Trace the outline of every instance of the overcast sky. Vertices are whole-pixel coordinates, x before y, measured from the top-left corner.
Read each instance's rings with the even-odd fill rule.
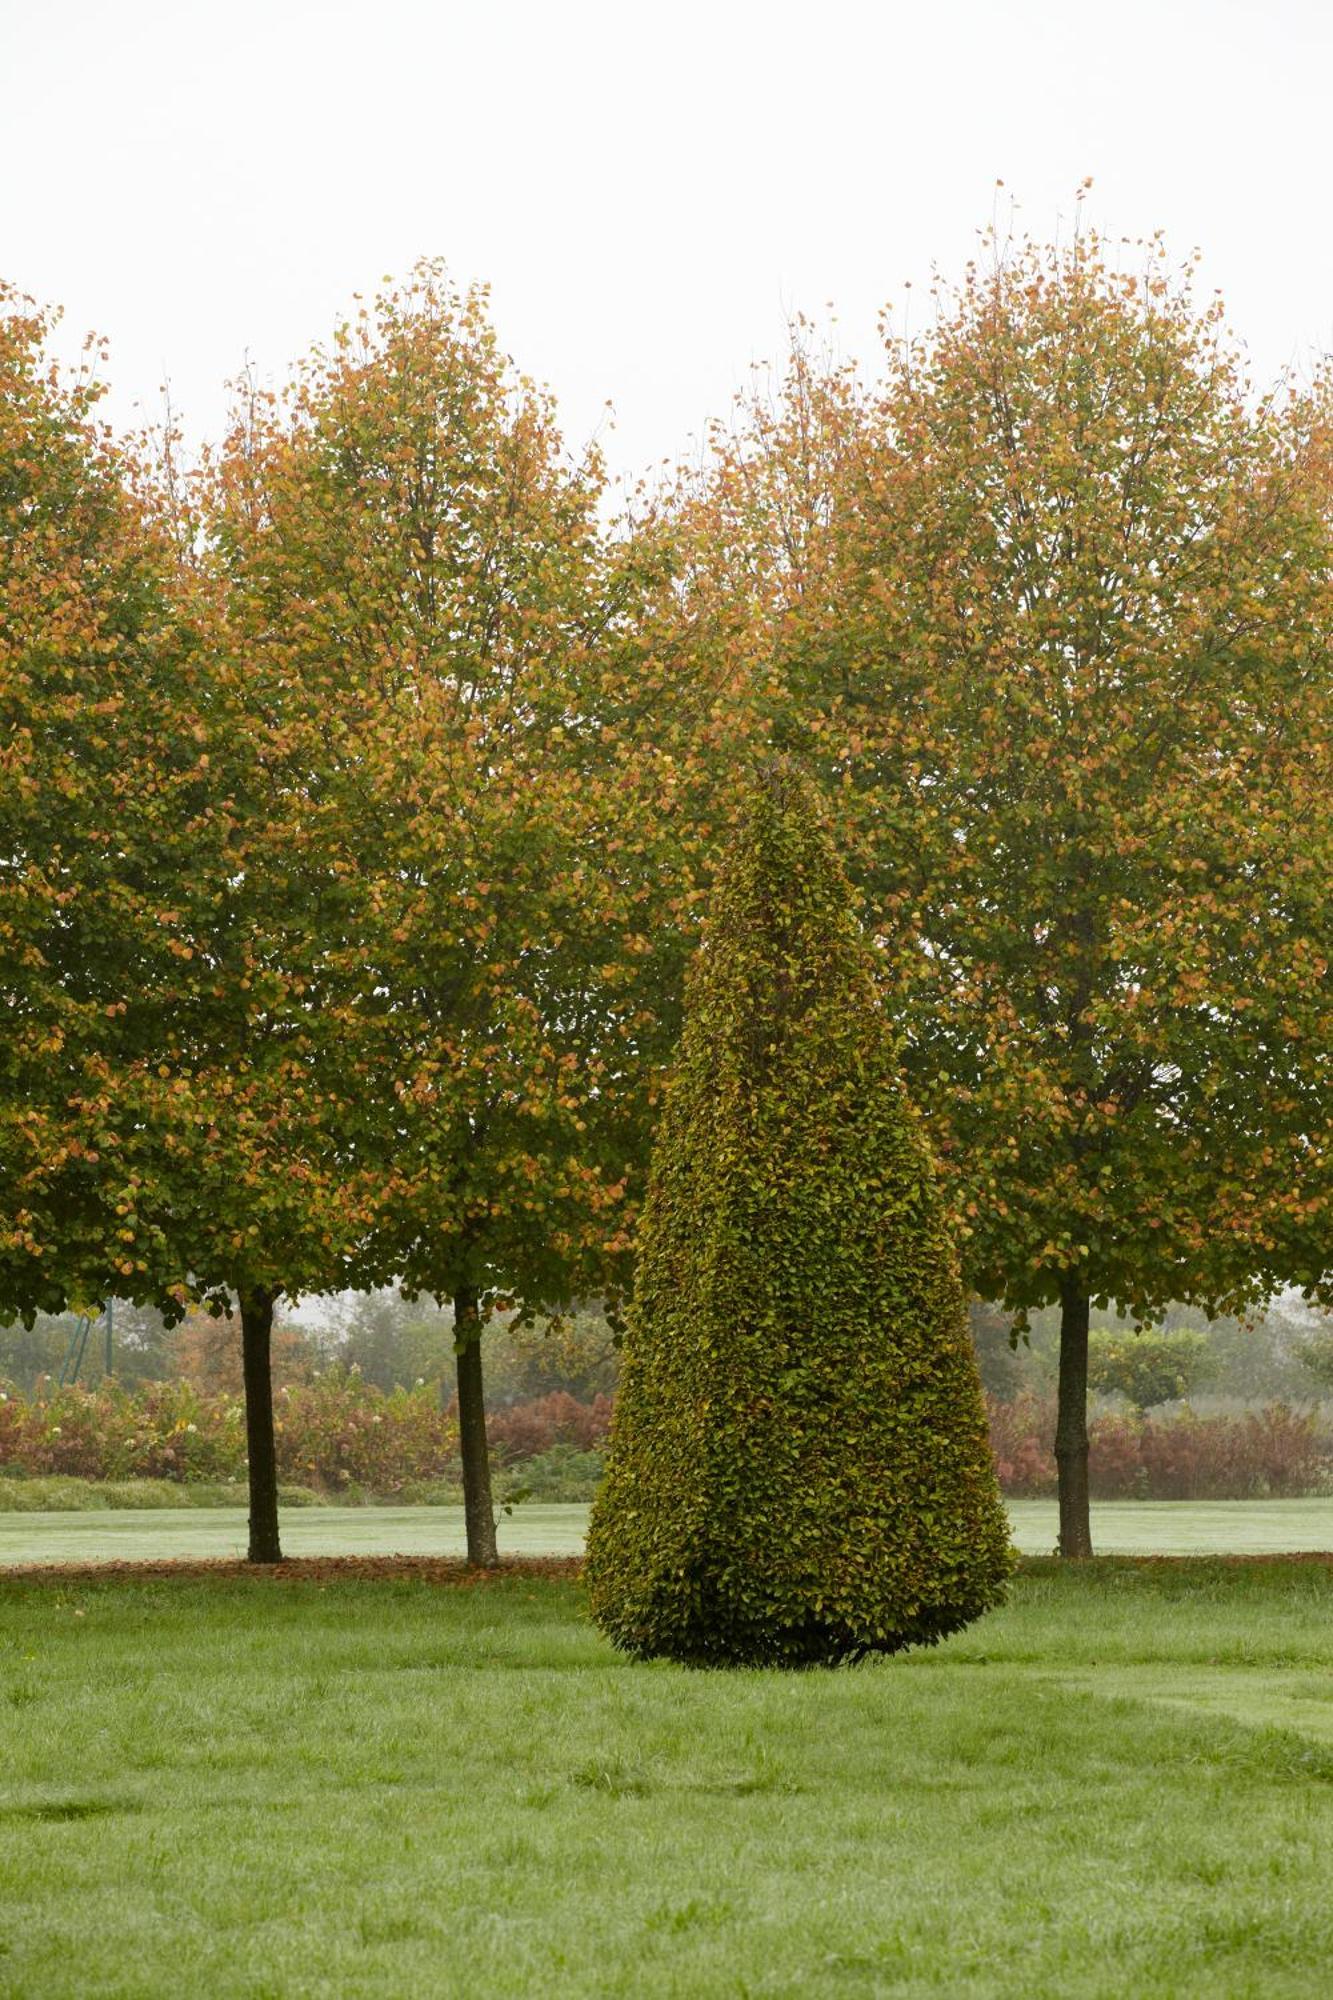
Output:
[[[334,325],[354,294],[425,255],[443,255],[460,281],[489,280],[500,338],[524,369],[553,385],[575,447],[616,414],[604,446],[617,472],[678,454],[729,401],[751,360],[780,353],[786,314],[836,305],[843,348],[872,357],[878,308],[962,266],[1004,183],[1033,234],[1067,229],[1078,182],[1092,174],[1091,218],[1117,235],[1163,230],[1182,256],[1198,244],[1264,379],[1333,346],[1333,268],[1329,160],[1333,4],[1318,0],[939,0],[932,6],[610,0],[366,0],[227,0],[0,0],[0,275],[110,337],[114,419],[154,412],[165,375],[195,439],[221,428],[225,381],[247,357],[270,379]]]

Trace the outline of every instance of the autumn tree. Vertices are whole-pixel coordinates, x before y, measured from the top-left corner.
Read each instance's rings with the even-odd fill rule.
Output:
[[[0,985],[6,1023],[0,1049],[0,1310],[19,1314],[93,1307],[110,1293],[181,1310],[183,1273],[174,1244],[144,1216],[152,1194],[129,1136],[145,1117],[133,1077],[155,1050],[158,1010],[144,995],[172,988],[180,970],[174,911],[193,895],[207,810],[206,758],[182,720],[181,689],[194,671],[199,633],[174,594],[175,546],[136,484],[134,467],[97,420],[99,348],[90,342],[81,368],[69,375],[47,357],[54,318],[9,289],[0,293]]]
[[[379,297],[302,366],[285,398],[251,398],[217,468],[210,521],[226,570],[238,657],[262,687],[303,688],[318,710],[317,778],[304,801],[305,834],[327,856],[319,924],[356,1005],[369,1067],[360,1086],[367,1126],[360,1158],[377,1163],[381,1192],[364,1244],[363,1277],[453,1302],[469,1556],[496,1561],[483,1406],[481,1334],[497,1300],[535,1306],[605,1292],[626,1252],[624,1193],[644,1123],[643,1035],[654,1028],[634,985],[649,886],[617,785],[625,767],[603,699],[619,599],[598,531],[599,468],[566,459],[548,398],[514,372],[492,333],[482,292],[460,294],[429,264],[400,292]]]
[[[242,1344],[234,1317],[193,1310],[168,1335],[165,1372],[209,1396],[244,1396],[245,1380]],[[319,1352],[298,1325],[278,1323],[274,1327],[271,1345],[271,1376],[277,1389],[308,1380]]]
[[[685,1028],[655,1149],[607,1475],[589,1524],[588,1575],[593,1616],[628,1651],[705,1663],[813,1664],[936,1640],[999,1601],[1009,1564],[1007,1524],[996,1483],[959,1275],[924,1139],[901,1086],[894,1030],[883,1006],[875,955],[853,916],[848,886],[806,786],[780,764],[747,789],[745,817],[722,865],[687,996]]]
[[[1283,1282],[1328,1291],[1333,997],[1329,898],[1329,507],[1320,399],[1252,393],[1216,302],[1203,308],[1153,245],[1135,270],[1115,267],[1088,234],[1061,251],[1011,244],[940,299],[928,333],[890,349],[887,387],[854,416],[807,590],[793,591],[778,560],[749,653],[771,645],[778,669],[751,678],[776,737],[807,752],[829,788],[852,869],[898,982],[909,1085],[930,1119],[962,1228],[970,1284],[1020,1314],[1052,1302],[1062,1310],[1058,1436],[1062,1552],[1089,1554],[1086,1405],[1089,1310],[1112,1303],[1143,1319],[1176,1298],[1216,1311],[1249,1303]],[[735,572],[737,458],[757,454],[779,491],[808,481],[791,416],[734,447],[718,475],[717,576]]]
[[[338,763],[320,732],[329,718],[317,685],[266,681],[261,663],[239,650],[237,624],[222,611],[209,638],[209,763],[222,844],[206,905],[176,928],[189,968],[172,993],[159,992],[156,1046],[134,1080],[145,1114],[134,1144],[154,1193],[148,1213],[173,1244],[194,1296],[239,1317],[249,1476],[249,1556],[256,1562],[280,1561],[272,1344],[278,1302],[363,1282],[366,1244],[388,1195],[371,1112],[376,1057],[358,959],[347,945],[349,854],[323,811]]]
[[[337,929],[337,859],[310,820],[326,758],[318,691],[281,683],[235,649],[217,571],[196,558],[199,524],[93,422],[97,389],[87,378],[67,385],[40,360],[46,328],[39,315],[15,311],[4,324],[5,612],[0,662],[10,725],[3,853],[6,1037],[4,1303],[23,1312],[117,1295],[180,1315],[189,1301],[240,1308],[250,1464],[250,1556],[265,1562],[280,1557],[268,1339],[277,1297],[345,1282],[367,1230],[365,1148],[356,1153],[365,1071],[354,1037],[359,997]]]

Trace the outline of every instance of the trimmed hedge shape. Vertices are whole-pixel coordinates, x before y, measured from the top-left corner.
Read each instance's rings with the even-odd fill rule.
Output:
[[[901,1085],[893,1028],[879,997],[875,958],[854,917],[849,889],[809,790],[785,764],[765,771],[723,866],[688,988],[684,1035],[657,1138],[606,1478],[592,1511],[586,1569],[593,1618],[621,1649],[698,1664],[822,1664],[936,1641],[1000,1602],[1012,1562],[957,1266],[923,1135]]]

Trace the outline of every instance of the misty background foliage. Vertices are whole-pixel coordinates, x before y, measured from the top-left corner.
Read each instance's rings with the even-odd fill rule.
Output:
[[[1189,1306],[1169,1308],[1159,1327],[1136,1334],[1130,1322],[1105,1315],[1094,1321],[1094,1351],[1104,1357],[1128,1348],[1142,1383],[1159,1351],[1187,1372],[1180,1397],[1150,1396],[1153,1407],[1184,1400],[1203,1412],[1279,1402],[1302,1404],[1333,1398],[1333,1317],[1289,1294],[1253,1323],[1227,1318],[1210,1321]],[[365,1382],[386,1393],[423,1383],[437,1385],[443,1401],[453,1394],[453,1314],[427,1297],[411,1300],[386,1289],[308,1300],[282,1318],[275,1338],[275,1375],[279,1383],[307,1380],[332,1368],[356,1369]],[[619,1365],[612,1329],[596,1307],[580,1307],[562,1319],[520,1325],[509,1315],[498,1316],[485,1335],[488,1407],[498,1411],[560,1390],[583,1402],[614,1393]],[[124,1386],[179,1379],[211,1391],[240,1390],[239,1324],[195,1313],[170,1330],[155,1312],[116,1302],[113,1313],[113,1373]],[[1011,1344],[1009,1317],[993,1306],[974,1301],[969,1314],[984,1386],[999,1401],[1053,1393],[1058,1368],[1059,1316],[1056,1308],[1034,1313],[1028,1338]],[[33,1326],[0,1325],[0,1380],[27,1397],[39,1393],[46,1377],[54,1384],[69,1361],[79,1325],[75,1315],[39,1315]],[[91,1325],[77,1379],[93,1387],[105,1376],[104,1324]],[[1108,1409],[1136,1404],[1137,1396],[1110,1386],[1107,1361],[1093,1400]]]
[[[1303,1404],[1333,1396],[1333,1316],[1308,1305],[1293,1292],[1276,1301],[1266,1314],[1249,1321],[1230,1317],[1210,1321],[1197,1308],[1170,1306],[1156,1327],[1136,1330],[1129,1319],[1107,1314],[1093,1316],[1091,1348],[1094,1359],[1093,1406],[1139,1406],[1140,1396],[1128,1392],[1131,1383],[1140,1388],[1150,1356],[1181,1368],[1185,1375],[1180,1396],[1149,1394],[1146,1406],[1157,1407],[1184,1400],[1203,1412],[1280,1403]],[[984,1386],[997,1399],[1008,1403],[1023,1393],[1054,1394],[1058,1373],[1060,1312],[1054,1306],[1032,1314],[1029,1337],[1011,1344],[1011,1318],[992,1306],[974,1301],[969,1313]],[[1117,1371],[1112,1358],[1127,1350],[1140,1366]],[[1110,1387],[1118,1371],[1125,1386]]]
[[[422,1384],[438,1385],[442,1402],[453,1397],[453,1315],[427,1297],[409,1301],[392,1289],[312,1299],[280,1317],[274,1335],[274,1384],[302,1382],[335,1368],[357,1371],[365,1382],[387,1394]],[[596,1307],[582,1307],[564,1317],[521,1326],[512,1314],[496,1316],[485,1336],[488,1408],[502,1410],[561,1390],[584,1403],[614,1391],[619,1364],[611,1328]],[[194,1313],[170,1330],[155,1311],[113,1303],[112,1373],[126,1388],[153,1381],[184,1380],[205,1391],[240,1393],[240,1322]],[[80,1322],[75,1314],[39,1315],[30,1329],[17,1322],[0,1327],[0,1382],[29,1398],[67,1373],[76,1351]],[[94,1388],[105,1378],[105,1323],[90,1324],[77,1380]]]

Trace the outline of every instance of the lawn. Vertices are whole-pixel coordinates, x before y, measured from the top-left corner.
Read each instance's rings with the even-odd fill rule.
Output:
[[[1256,1554],[1333,1550],[1333,1498],[1247,1502],[1122,1502],[1097,1504],[1092,1512],[1096,1548],[1107,1553]],[[246,1550],[246,1520],[244,1508],[0,1513],[0,1565],[238,1555]],[[283,1511],[283,1545],[291,1555],[399,1553],[460,1554],[465,1547],[462,1511],[458,1507],[299,1507]],[[501,1523],[501,1547],[514,1554],[569,1554],[580,1550],[588,1512],[585,1506],[523,1504]],[[1026,1554],[1047,1554],[1055,1547],[1057,1514],[1054,1501],[1009,1502],[1016,1544]]]
[[[1305,1996],[1324,1989],[1333,1949],[1333,1565],[1316,1562],[1162,1564],[1106,1559],[1077,1569],[1029,1563],[1007,1608],[940,1648],[836,1673],[702,1673],[624,1662],[584,1622],[577,1584],[515,1577],[471,1589],[398,1581],[0,1579],[0,1992],[7,1996],[348,1996],[911,1996]]]

